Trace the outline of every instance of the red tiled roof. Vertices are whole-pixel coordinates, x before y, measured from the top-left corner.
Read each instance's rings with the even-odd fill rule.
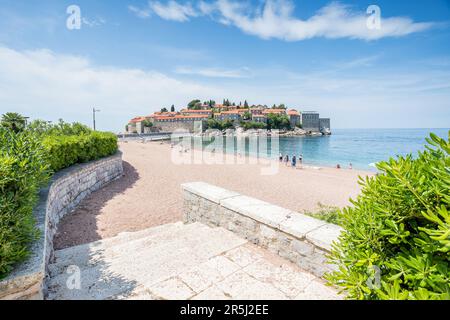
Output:
[[[136,117],[132,119],[131,118],[130,123],[135,123],[140,122],[146,120],[146,117]]]
[[[287,112],[289,116],[290,115],[295,115],[299,116],[300,115],[298,111],[296,110],[292,110],[294,109],[290,110]]]

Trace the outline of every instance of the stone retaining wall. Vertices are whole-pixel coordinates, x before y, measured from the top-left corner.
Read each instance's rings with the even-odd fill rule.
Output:
[[[30,257],[24,262],[17,266],[9,276],[0,282],[0,299],[43,299],[46,291],[45,282],[47,267],[53,256],[53,238],[56,233],[58,224],[62,217],[73,210],[86,196],[121,176],[123,172],[122,161],[122,155],[119,151],[116,155],[83,164],[74,165],[55,174],[48,186],[40,191],[40,200],[34,211],[37,221],[37,227],[40,232],[40,238],[32,244]]]
[[[193,182],[182,185],[184,201],[183,211],[185,223],[201,222],[211,226],[219,226],[234,232],[249,241],[293,262],[303,269],[321,277],[324,273],[332,270],[334,266],[327,264],[325,255],[330,251],[332,242],[337,239],[342,229],[338,226],[295,212],[252,198],[202,182]]]

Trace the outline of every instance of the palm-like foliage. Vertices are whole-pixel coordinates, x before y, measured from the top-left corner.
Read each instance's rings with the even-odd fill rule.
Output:
[[[0,122],[1,126],[13,131],[13,132],[17,133],[21,131],[25,128],[26,124],[26,118],[24,117],[18,113],[13,112],[10,112],[3,114]]]

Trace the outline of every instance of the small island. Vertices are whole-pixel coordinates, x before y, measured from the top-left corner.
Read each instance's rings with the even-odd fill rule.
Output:
[[[284,104],[270,106],[264,105],[249,105],[247,101],[232,104],[228,99],[224,99],[221,105],[212,100],[202,102],[196,99],[188,103],[186,107],[177,112],[173,104],[169,111],[167,107],[148,116],[141,116],[131,119],[126,126],[126,133],[131,134],[142,134],[154,132],[172,132],[176,130],[186,130],[190,132],[201,132],[206,135],[215,135],[219,134],[228,135],[271,135],[275,134],[286,136],[300,136],[307,135],[314,136],[331,135],[330,118],[321,118],[317,111],[299,111],[293,108],[288,109]]]

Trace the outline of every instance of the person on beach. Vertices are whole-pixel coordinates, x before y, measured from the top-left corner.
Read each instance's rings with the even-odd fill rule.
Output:
[[[302,167],[303,159],[303,154],[300,154],[298,158],[299,165],[300,169]]]
[[[337,164],[336,168],[339,169],[341,168],[340,164]]]
[[[280,152],[279,157],[279,162],[282,162],[283,160],[283,156]]]
[[[286,155],[285,158],[285,165],[288,166],[289,162],[289,155]]]
[[[349,163],[349,169],[352,170],[353,168],[352,163]]]
[[[295,154],[292,158],[292,166],[295,170],[296,166],[296,161],[297,163],[296,158],[296,157]]]

